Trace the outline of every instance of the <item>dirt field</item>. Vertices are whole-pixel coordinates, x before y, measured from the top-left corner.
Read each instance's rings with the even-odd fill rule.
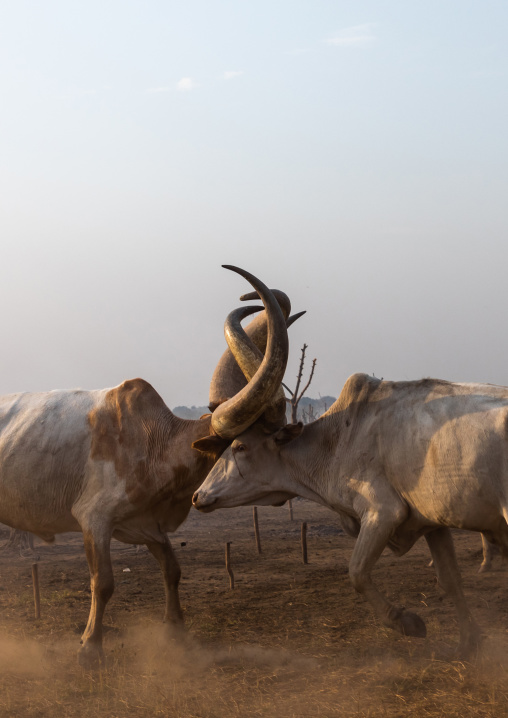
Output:
[[[143,546],[139,551],[114,541],[112,549],[116,589],[107,611],[105,645],[109,663],[103,671],[86,672],[77,665],[76,653],[89,610],[88,572],[80,535],[59,536],[57,545],[48,546],[36,541],[40,562],[42,619],[34,621],[30,558],[21,558],[18,551],[0,550],[0,628],[0,717],[135,717],[224,718],[235,716],[303,717],[312,716],[508,716],[508,608],[506,600],[507,571],[496,556],[492,573],[479,575],[480,537],[457,532],[456,545],[470,603],[486,634],[483,655],[471,665],[453,659],[458,633],[452,606],[437,587],[425,542],[421,540],[409,555],[399,559],[385,552],[374,575],[392,600],[416,610],[428,624],[427,640],[404,638],[377,624],[365,602],[354,594],[346,572],[353,541],[341,532],[335,514],[306,501],[294,501],[294,521],[290,521],[287,507],[258,509],[263,554],[257,556],[250,508],[220,511],[204,516],[193,510],[188,520],[171,539],[182,566],[181,597],[190,634],[184,645],[167,640],[161,623],[163,591],[159,568]],[[230,541],[236,587],[231,592],[224,564],[225,541]],[[307,520],[309,565],[302,564],[300,549],[300,525]]]

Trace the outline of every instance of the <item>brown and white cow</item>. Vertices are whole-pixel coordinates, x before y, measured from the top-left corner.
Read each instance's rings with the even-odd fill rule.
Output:
[[[382,381],[364,374],[350,376],[335,404],[312,425],[292,424],[271,432],[259,424],[242,432],[216,430],[232,442],[216,464],[193,498],[194,507],[204,511],[249,504],[272,504],[298,495],[325,505],[338,513],[347,532],[357,538],[348,573],[355,589],[366,598],[382,623],[404,635],[425,637],[427,627],[418,615],[391,604],[373,583],[371,571],[386,546],[398,555],[404,555],[422,535],[428,543],[440,585],[455,603],[459,621],[461,655],[475,653],[482,635],[466,604],[450,532],[451,527],[480,531],[508,556],[508,388],[494,385],[453,383],[430,379],[400,382]]]
[[[87,666],[103,660],[102,621],[105,608],[114,588],[110,551],[111,538],[134,544],[145,544],[159,564],[163,574],[166,596],[165,621],[178,628],[183,624],[178,592],[180,569],[165,532],[175,530],[185,519],[191,507],[192,494],[201,483],[228,441],[215,436],[206,455],[192,448],[193,441],[213,434],[210,414],[196,421],[183,420],[173,415],[155,389],[143,379],[132,379],[114,388],[95,391],[57,391],[8,395],[0,398],[0,522],[32,533],[47,541],[53,541],[56,533],[82,531],[91,578],[92,599],[88,622],[82,638],[79,660]],[[224,363],[231,367],[229,349],[221,360],[211,388],[211,397],[220,396],[222,402],[215,413],[233,409],[238,396],[256,416],[274,410],[271,399],[279,396],[287,352],[286,319],[290,310],[289,300],[280,292],[272,292],[252,275],[248,275],[267,310],[252,321],[246,331],[253,339],[243,337],[236,354],[245,348],[247,365],[256,356],[255,367],[261,366],[255,380],[248,383],[242,376],[224,370]],[[263,307],[247,307],[232,314],[245,316]]]

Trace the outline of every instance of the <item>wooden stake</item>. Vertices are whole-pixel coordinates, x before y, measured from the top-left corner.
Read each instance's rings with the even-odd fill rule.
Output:
[[[288,501],[289,515],[291,522],[293,519],[293,513],[292,500],[290,499]]]
[[[231,542],[226,543],[225,559],[226,565],[226,569],[230,579],[230,589],[233,590],[234,588],[234,575],[230,565],[230,548]]]
[[[255,505],[253,508],[253,514],[254,528],[256,544],[258,554],[260,554],[262,550],[261,548],[259,530],[258,516],[257,512],[257,508]]]
[[[39,583],[38,564],[33,562],[32,567],[33,593],[34,595],[35,619],[40,619],[40,592]]]
[[[302,555],[303,563],[308,565],[307,546],[307,522],[303,521],[301,527],[301,539]]]

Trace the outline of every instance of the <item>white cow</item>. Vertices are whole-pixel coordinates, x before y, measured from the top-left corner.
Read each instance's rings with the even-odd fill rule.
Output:
[[[362,374],[350,376],[335,404],[319,419],[310,425],[294,424],[270,431],[259,424],[240,432],[223,417],[221,426],[211,423],[220,435],[234,441],[222,455],[193,499],[194,506],[203,511],[249,504],[271,504],[299,495],[329,507],[340,515],[346,531],[357,539],[348,571],[354,588],[365,597],[382,623],[406,635],[425,637],[425,624],[416,614],[391,604],[372,581],[371,571],[387,545],[398,555],[404,555],[422,535],[429,545],[440,585],[455,603],[460,627],[460,651],[463,656],[476,652],[482,635],[466,604],[449,528],[457,528],[480,531],[508,555],[508,388],[494,385],[452,383],[432,379],[398,382],[384,381]],[[194,444],[203,451],[213,450],[213,441],[205,439]]]
[[[114,388],[95,391],[62,391],[16,394],[0,398],[0,521],[12,527],[33,533],[46,541],[53,541],[56,533],[82,531],[91,578],[92,600],[88,623],[82,637],[80,660],[84,665],[92,665],[103,660],[102,637],[103,614],[114,587],[109,542],[114,537],[126,543],[145,544],[158,562],[163,574],[166,595],[165,620],[178,628],[183,623],[178,593],[180,569],[166,534],[179,526],[190,511],[192,494],[202,482],[228,441],[217,437],[212,451],[208,456],[192,448],[193,441],[213,433],[210,414],[196,421],[183,420],[173,415],[154,388],[143,379],[132,379]],[[286,317],[289,313],[289,299],[276,292],[283,309],[279,305],[273,293],[254,277],[249,275],[267,310],[249,325],[254,341],[242,339],[235,352],[247,367],[267,346],[265,360],[255,381],[248,383],[242,376],[231,381],[230,373],[218,371],[211,394],[226,400],[215,410],[219,415],[225,406],[234,411],[235,401],[247,398],[251,406],[259,405],[258,415],[271,408],[279,423],[283,419],[271,404],[270,397],[278,397],[285,366],[279,358],[287,353]],[[242,316],[262,308],[251,307],[240,310]],[[221,361],[231,362],[226,352]],[[280,365],[273,373],[273,362]]]

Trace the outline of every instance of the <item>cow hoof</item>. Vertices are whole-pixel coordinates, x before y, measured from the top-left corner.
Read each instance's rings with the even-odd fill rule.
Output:
[[[426,637],[426,626],[423,620],[418,615],[408,611],[404,611],[400,617],[399,622],[400,620],[401,631],[403,635],[424,638]]]
[[[476,628],[465,638],[461,639],[460,643],[455,652],[455,657],[461,660],[474,661],[479,655],[483,641],[485,637],[480,629]]]
[[[84,644],[78,651],[78,662],[81,667],[87,670],[94,670],[105,666],[105,658],[102,650],[89,644]]]
[[[165,631],[168,638],[179,641],[185,639],[188,634],[184,623],[179,621],[174,621],[165,619],[164,622]]]

